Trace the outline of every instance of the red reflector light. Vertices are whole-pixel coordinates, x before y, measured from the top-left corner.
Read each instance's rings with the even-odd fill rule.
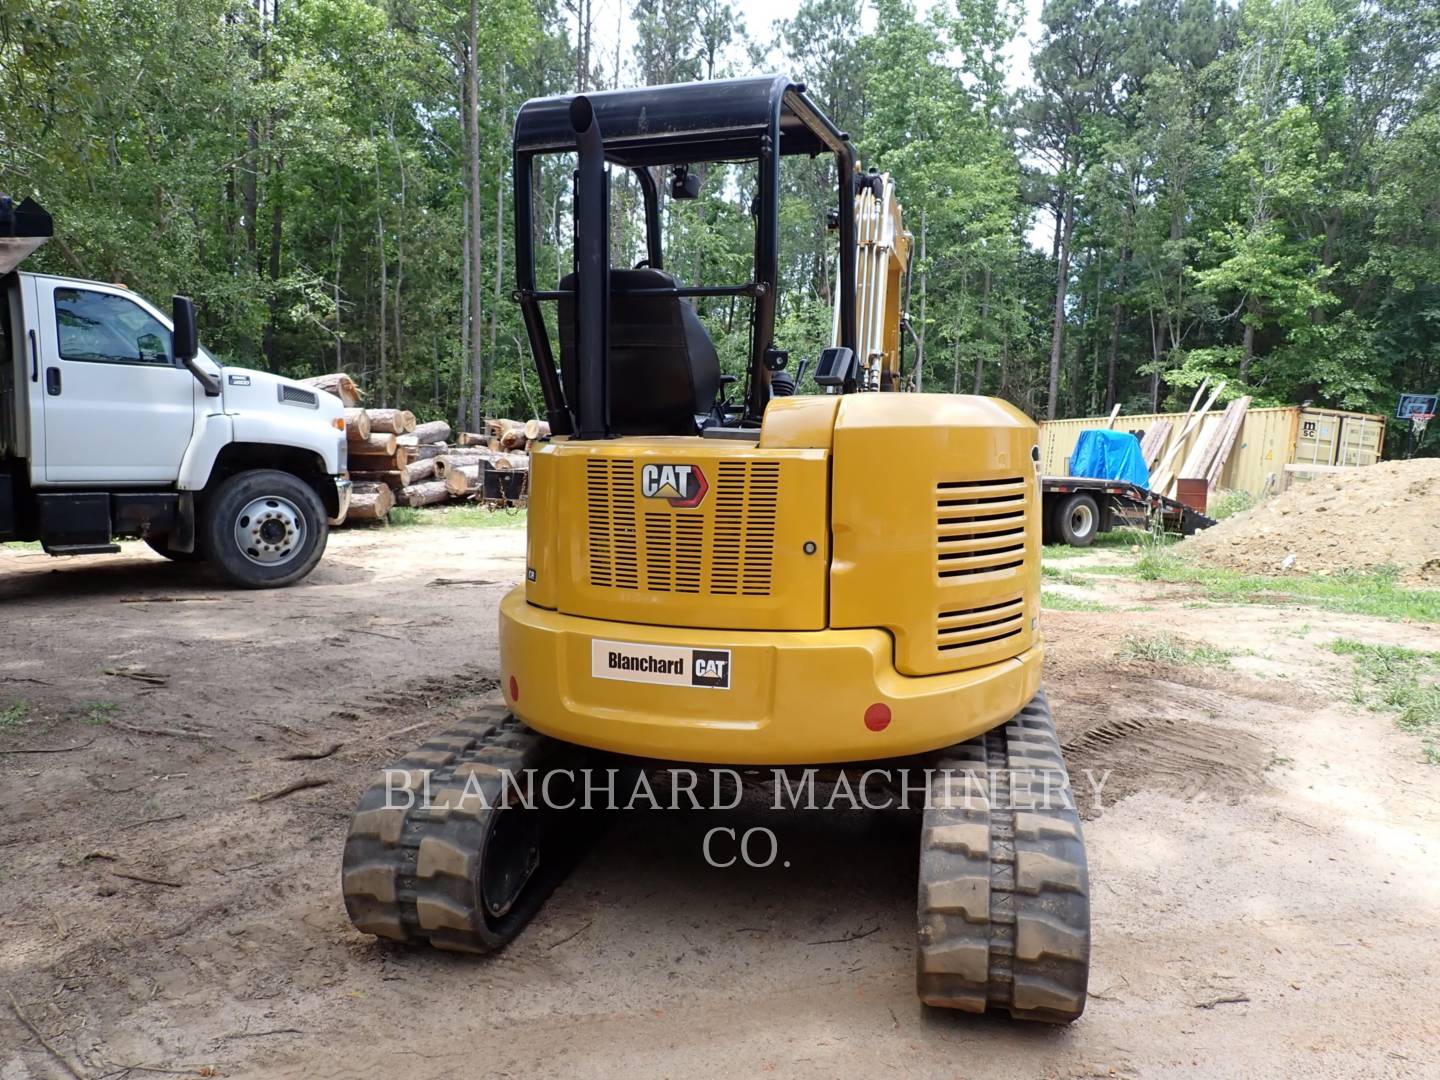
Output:
[[[511,676],[509,679],[509,694],[512,701],[519,701],[519,692],[518,683],[515,677]]]
[[[892,717],[891,709],[883,703],[875,703],[868,707],[864,715],[865,726],[872,732],[881,732],[890,724]]]

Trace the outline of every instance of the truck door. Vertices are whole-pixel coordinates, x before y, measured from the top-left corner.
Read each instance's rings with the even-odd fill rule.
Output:
[[[194,426],[196,383],[191,373],[174,362],[170,331],[155,313],[122,288],[37,277],[42,385],[45,421],[45,481],[52,483],[154,483],[175,481]]]

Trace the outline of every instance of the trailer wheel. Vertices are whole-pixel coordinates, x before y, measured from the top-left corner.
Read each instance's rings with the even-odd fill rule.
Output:
[[[167,534],[153,537],[148,536],[143,539],[151,550],[169,560],[179,563],[190,563],[204,561],[205,556],[197,549],[190,552],[183,552],[170,549],[168,545],[169,538]]]
[[[199,548],[220,574],[231,583],[246,588],[272,588],[288,585],[306,576],[321,559],[328,537],[328,514],[313,488],[295,475],[277,470],[258,469],[239,472],[225,479],[207,501],[197,528]]]
[[[1098,505],[1091,495],[1083,493],[1074,493],[1060,501],[1053,510],[1052,531],[1059,541],[1074,547],[1085,547],[1090,545],[1098,531],[1100,515]]]

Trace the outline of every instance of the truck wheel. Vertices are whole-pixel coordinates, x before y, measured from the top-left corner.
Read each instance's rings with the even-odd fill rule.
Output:
[[[317,494],[308,484],[291,474],[276,470],[258,469],[238,473],[224,480],[205,504],[197,532],[200,550],[227,581],[245,588],[272,588],[291,584],[308,574],[321,559],[328,536],[328,516]]]
[[[190,552],[184,552],[172,550],[168,547],[169,535],[162,535],[153,537],[144,537],[145,543],[156,553],[172,561],[179,563],[190,563],[204,561],[205,556],[197,549]]]
[[[1075,547],[1085,547],[1090,545],[1098,531],[1100,514],[1097,503],[1091,495],[1083,493],[1074,493],[1059,502],[1054,511],[1052,526],[1054,534],[1059,541]]]

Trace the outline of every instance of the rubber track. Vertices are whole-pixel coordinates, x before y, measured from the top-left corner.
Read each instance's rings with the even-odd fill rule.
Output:
[[[917,990],[926,1004],[975,1012],[1001,1008],[1018,1018],[1066,1024],[1080,1016],[1085,1007],[1090,945],[1088,873],[1080,825],[1047,699],[1042,691],[1013,719],[982,736],[939,752],[929,764],[935,771],[923,825],[919,886]]]
[[[497,814],[545,812],[501,809],[503,773],[512,773],[511,790],[524,788],[523,770],[545,771],[564,762],[570,749],[525,727],[497,705],[424,742],[389,767],[411,771],[407,783],[416,794],[415,805],[406,809],[404,794],[392,794],[389,807],[384,771],[362,795],[351,823],[342,863],[342,889],[351,922],[361,931],[400,942],[426,942],[440,949],[484,953],[503,947],[521,931],[568,870],[574,852],[563,850],[545,851],[524,892],[505,915],[496,919],[482,908],[480,872]],[[429,807],[421,806],[423,774],[429,772]]]

